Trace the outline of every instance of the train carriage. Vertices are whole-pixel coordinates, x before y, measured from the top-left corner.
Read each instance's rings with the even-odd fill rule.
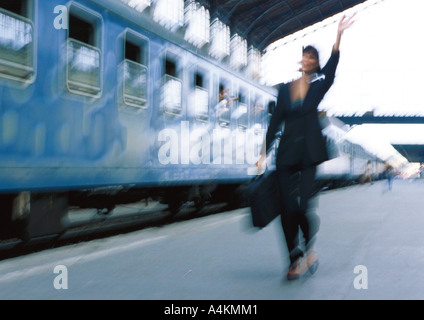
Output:
[[[350,185],[354,183],[358,183],[361,179],[368,161],[371,161],[371,174],[374,179],[379,179],[384,169],[384,160],[367,150],[361,145],[351,139],[348,134],[349,130],[346,125],[337,118],[329,117],[325,117],[325,121],[323,121],[323,133],[327,140],[327,150],[331,159],[318,166],[317,171],[317,177],[318,185],[322,188],[331,188]]]
[[[91,0],[74,0],[64,3],[58,0],[13,0],[0,3],[0,206],[0,239],[14,237],[26,240],[43,237],[57,237],[67,229],[66,214],[70,206],[95,208],[109,212],[118,204],[137,201],[147,197],[161,197],[175,214],[183,202],[193,197],[197,200],[214,188],[220,189],[228,202],[232,200],[236,187],[250,180],[265,136],[270,114],[276,102],[276,89],[260,85],[247,64],[236,62],[231,50],[245,49],[245,43],[236,34],[232,38],[237,46],[218,48],[213,40],[189,38],[194,28],[183,21],[191,5],[208,19],[208,13],[191,1],[179,1],[178,16],[170,27],[157,10],[165,1]],[[321,181],[346,181],[356,176],[356,167],[368,154],[344,138],[334,137],[327,132],[329,150],[336,150],[335,158],[321,165],[317,175]],[[211,34],[228,37],[229,29],[218,20],[211,22]]]
[[[0,198],[6,209],[2,214],[1,234],[9,236],[7,231],[15,224],[29,224],[25,231],[31,237],[43,235],[49,227],[38,227],[48,223],[52,228],[47,233],[57,234],[63,227],[62,218],[68,204],[103,206],[87,196],[95,190],[107,190],[105,197],[110,197],[110,190],[140,189],[140,196],[159,187],[173,187],[168,194],[175,194],[175,187],[207,184],[240,183],[249,178],[247,170],[254,162],[255,152],[245,140],[261,145],[267,121],[267,104],[275,100],[275,90],[264,86],[210,56],[206,47],[200,49],[185,40],[182,31],[169,30],[152,19],[153,8],[148,8],[142,12],[135,10],[124,1],[87,0],[64,2],[53,0],[20,0],[1,2],[0,12]],[[219,89],[227,87],[231,94],[239,98],[220,115],[214,107],[219,104]],[[59,204],[49,212],[35,212],[38,206],[35,201],[53,203]]]

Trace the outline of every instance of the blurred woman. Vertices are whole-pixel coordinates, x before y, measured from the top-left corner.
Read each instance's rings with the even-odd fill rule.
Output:
[[[281,220],[290,259],[290,266],[287,275],[287,279],[291,280],[299,277],[307,271],[314,273],[318,266],[318,257],[313,247],[319,227],[320,220],[310,205],[310,201],[314,193],[316,166],[328,159],[326,144],[318,118],[317,107],[333,83],[340,54],[339,50],[341,38],[344,31],[352,25],[352,17],[348,18],[343,16],[338,25],[336,41],[333,46],[331,56],[322,70],[319,63],[319,53],[313,46],[304,47],[301,63],[302,77],[290,83],[281,85],[278,96],[276,108],[272,116],[266,137],[265,147],[256,166],[261,167],[264,162],[276,135],[284,122],[284,130],[280,139],[276,160],[278,181],[282,204]],[[304,250],[299,247],[299,226],[303,234],[305,246]],[[293,174],[300,174],[298,185],[293,185]],[[299,202],[297,192],[300,196]]]

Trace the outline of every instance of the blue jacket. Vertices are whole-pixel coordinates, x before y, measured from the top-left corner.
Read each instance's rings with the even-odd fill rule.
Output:
[[[277,168],[286,165],[317,165],[329,159],[328,158],[326,143],[321,131],[322,129],[319,120],[317,108],[334,81],[335,73],[339,60],[340,53],[338,51],[332,53],[327,63],[321,72],[325,76],[316,81],[311,83],[302,105],[298,108],[293,108],[290,98],[290,83],[281,85],[278,96],[276,108],[271,118],[266,137],[266,151],[268,152],[273,143],[280,128],[284,123],[284,129],[279,144],[276,162]]]

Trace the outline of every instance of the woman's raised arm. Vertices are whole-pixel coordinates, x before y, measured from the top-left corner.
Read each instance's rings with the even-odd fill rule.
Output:
[[[335,52],[339,51],[341,39],[343,32],[351,26],[354,22],[353,20],[352,20],[355,15],[355,14],[348,18],[344,15],[340,21],[338,27],[336,41],[333,47],[333,52]]]

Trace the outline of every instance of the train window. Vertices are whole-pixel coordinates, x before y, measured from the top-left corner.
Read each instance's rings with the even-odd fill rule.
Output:
[[[164,62],[163,87],[162,85],[161,102],[162,108],[165,113],[173,115],[182,115],[182,82],[178,70],[178,62],[177,57],[167,52]]]
[[[208,9],[193,0],[188,0],[190,1],[185,1],[185,13],[184,17],[186,28],[184,38],[198,48],[202,47],[210,41],[210,14]]]
[[[146,8],[150,7],[151,5],[152,0],[120,0],[132,8],[139,12],[143,12]]]
[[[99,15],[75,4],[71,4],[69,11],[69,23],[67,47],[66,82],[69,91],[76,94],[97,97],[101,94],[102,84],[102,62],[101,45],[102,19]]]
[[[226,25],[217,18],[215,18],[212,22],[210,26],[210,45],[209,54],[215,58],[220,61],[226,57],[230,55],[230,27]]]
[[[32,14],[30,14],[33,3],[28,0],[18,0],[16,1],[3,1],[0,5],[0,77],[25,83],[29,83],[33,81],[35,77],[35,42],[36,36],[34,32],[34,25],[31,19]]]
[[[246,130],[248,127],[248,115],[247,110],[248,110],[247,106],[248,106],[249,93],[246,89],[242,88],[241,87],[239,92],[238,99],[238,106],[233,115],[237,120],[237,127],[242,130]]]
[[[94,44],[94,26],[90,23],[80,18],[71,12],[69,19],[69,23],[70,27],[69,30],[69,37],[89,45],[93,46]]]
[[[201,73],[197,72],[195,74],[195,85],[196,87],[200,87],[203,88],[203,83],[204,83],[203,79],[203,75]]]
[[[209,80],[207,76],[206,72],[197,70],[194,74],[194,98],[192,106],[193,106],[194,110],[193,109],[195,119],[199,121],[208,121],[209,117],[209,93],[208,88]]]
[[[165,63],[165,74],[173,77],[177,77],[176,65],[176,61],[173,60],[169,58],[166,58]]]
[[[153,20],[157,22],[161,25],[170,30],[174,32],[184,25],[184,0],[156,0],[153,8]]]
[[[221,127],[229,127],[231,123],[231,111],[232,101],[235,100],[230,91],[230,82],[222,78],[219,87],[219,101],[216,107],[217,116],[218,122]]]
[[[0,7],[8,11],[24,17],[29,18],[28,12],[29,10],[28,4],[28,0],[16,0],[12,1],[5,1],[4,0]]]
[[[128,39],[126,39],[125,44],[125,58],[126,60],[130,60],[134,62],[140,63],[142,58],[141,57],[141,48],[138,46],[134,44]]]
[[[255,134],[261,132],[259,131],[265,128],[264,123],[265,125],[265,115],[264,100],[262,96],[260,95],[256,95],[251,106],[250,112],[252,116],[253,125],[255,130]]]
[[[124,47],[123,78],[123,100],[125,104],[137,108],[148,108],[148,97],[147,93],[148,89],[148,69],[147,65],[148,47],[148,41],[141,36],[136,34],[133,32],[128,30],[125,34]]]

